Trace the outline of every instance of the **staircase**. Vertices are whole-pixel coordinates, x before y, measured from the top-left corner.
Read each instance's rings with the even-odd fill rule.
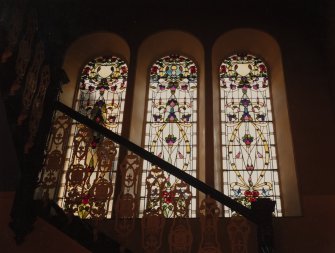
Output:
[[[111,219],[102,219],[98,217],[87,220],[82,220],[72,215],[68,216],[53,201],[48,201],[46,206],[39,202],[40,206],[39,210],[50,210],[39,214],[62,231],[79,242],[84,246],[94,252],[107,248],[127,252],[125,248],[129,248],[133,252],[206,252],[210,251],[217,252],[256,252],[256,241],[258,241],[258,252],[272,252],[273,243],[272,234],[272,214],[274,205],[272,201],[267,199],[260,199],[254,203],[250,210],[202,182],[122,137],[112,132],[61,103],[57,101],[55,105],[56,115],[64,120],[67,117],[80,123],[118,144],[125,150],[124,162],[121,164],[122,184],[126,181],[126,176],[130,169],[134,169],[133,164],[139,157],[148,161],[192,186],[207,196],[200,204],[200,218],[176,217],[168,220],[157,210],[147,211],[141,219],[136,218],[136,211],[131,209],[137,196],[128,194],[132,189],[120,188],[118,195],[114,197],[115,209],[115,216]],[[220,209],[217,203],[227,206],[240,215],[228,219],[219,217]],[[47,188],[48,195],[44,192],[43,196],[49,195],[49,188]],[[49,215],[56,212],[56,216]],[[109,238],[115,239],[118,243]],[[255,250],[250,249],[251,245]],[[132,179],[136,182],[136,177]],[[258,235],[256,240],[256,230]],[[51,208],[55,211],[50,212]]]

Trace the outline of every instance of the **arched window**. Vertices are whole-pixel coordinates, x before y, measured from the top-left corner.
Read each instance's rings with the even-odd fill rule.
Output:
[[[148,37],[139,47],[133,79],[131,109],[125,118],[129,119],[127,138],[174,165],[236,199],[247,206],[258,196],[271,197],[277,201],[276,215],[299,215],[300,208],[286,99],[284,78],[279,46],[272,37],[262,32],[250,29],[239,29],[220,36],[214,44],[212,54],[212,93],[209,86],[205,86],[205,59],[201,42],[191,34],[179,31],[163,31]],[[60,148],[55,144],[48,152],[48,156],[56,149],[57,160],[57,169],[52,163],[53,156],[46,158],[44,180],[52,182],[45,189],[50,198],[59,197],[59,205],[84,218],[97,217],[111,217],[112,203],[119,147],[79,124],[67,127],[66,123],[59,122],[58,132],[71,128],[70,139]],[[98,33],[82,37],[70,47],[64,61],[64,68],[70,80],[59,100],[121,135],[126,90],[127,66],[123,59],[111,55],[120,55],[129,63],[130,51],[125,41],[116,34]],[[144,162],[142,176],[138,189],[140,218],[147,210],[159,210],[167,217],[183,216],[195,217],[198,204],[196,191],[151,164]],[[205,127],[205,114],[213,117],[213,132]],[[91,47],[91,40],[96,41],[96,47]],[[230,210],[225,210],[225,216],[231,215]],[[246,51],[251,54],[231,54]],[[213,166],[206,166],[208,161],[213,161]],[[196,63],[184,55],[190,55]],[[108,56],[95,58],[98,54]],[[159,54],[165,56],[157,60]],[[175,51],[174,55],[167,54]]]
[[[262,60],[250,54],[234,54],[223,61],[220,67],[220,97],[221,119],[223,171],[223,188],[225,193],[242,204],[248,207],[259,197],[265,197],[270,198],[276,201],[276,206],[275,215],[282,216],[279,183],[276,149],[270,91],[269,87],[268,68]],[[225,214],[231,215],[231,209],[226,209]]]
[[[59,190],[58,199],[58,204],[69,212],[73,213],[82,218],[88,218],[111,217],[112,203],[119,150],[118,145],[107,139],[83,125],[78,123],[72,123],[64,172],[63,182]],[[128,71],[126,63],[118,57],[113,56],[111,57],[99,57],[87,63],[83,68],[80,77],[79,87],[74,107],[77,111],[116,133],[121,134],[127,82]]]
[[[297,178],[295,166],[293,146],[289,116],[283,65],[280,47],[276,40],[267,33],[252,29],[235,29],[218,37],[212,48],[213,112],[213,126],[221,126],[214,129],[214,169],[215,187],[226,194],[241,201],[248,206],[257,196],[267,196],[276,201],[276,216],[292,216],[301,215],[301,210]],[[230,216],[232,211],[225,209],[224,216]],[[247,52],[243,54],[236,54],[236,52]]]
[[[145,148],[154,154],[181,169],[196,177],[197,173],[197,101],[198,73],[197,68],[194,62],[186,57],[179,55],[169,55],[158,60],[150,67],[150,78],[148,90],[147,105],[147,115],[145,125]],[[178,216],[187,217],[194,216],[196,209],[196,195],[194,190],[180,180],[145,161],[144,161],[142,178],[141,201],[141,210],[161,209],[165,217],[174,217]]]

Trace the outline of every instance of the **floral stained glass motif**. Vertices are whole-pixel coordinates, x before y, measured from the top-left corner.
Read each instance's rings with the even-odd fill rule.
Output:
[[[126,63],[117,57],[99,57],[87,64],[83,69],[80,82],[79,93],[77,104],[78,108],[76,109],[82,114],[90,117],[98,123],[102,124],[107,128],[116,133],[121,134],[123,115],[125,97],[126,93],[128,70]]]
[[[83,125],[75,122],[71,126],[71,133],[65,166],[61,189],[59,195],[59,204],[67,211],[75,214],[82,218],[102,218],[111,216],[112,202],[114,191],[113,189],[115,181],[118,156],[119,150],[119,146]],[[121,135],[125,96],[126,93],[128,70],[126,63],[119,58],[115,57],[98,57],[87,64],[83,69],[81,74],[77,99],[75,105],[77,111],[116,133]]]
[[[146,124],[145,129],[145,148],[157,156],[165,160],[195,177],[197,176],[196,170],[197,114],[197,68],[193,61],[183,56],[177,55],[170,55],[160,59],[153,64],[150,70],[150,81],[148,95]],[[195,216],[196,205],[195,190],[191,188],[173,176],[145,161],[143,167],[140,215],[151,210],[161,210],[165,217],[186,217]]]
[[[276,152],[275,139],[269,84],[268,70],[264,62],[260,59],[250,54],[235,54],[223,61],[220,67],[221,129],[222,135],[223,177],[224,192],[237,201],[248,207],[258,198],[270,198],[276,201],[276,205],[275,216],[282,216],[279,183],[278,168]],[[232,216],[231,209],[225,208],[225,216]]]

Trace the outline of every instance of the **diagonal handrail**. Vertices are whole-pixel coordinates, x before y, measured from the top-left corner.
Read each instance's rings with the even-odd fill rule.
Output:
[[[185,172],[137,145],[125,138],[111,131],[99,124],[77,112],[62,103],[57,101],[55,104],[55,108],[81,123],[102,134],[109,139],[128,149],[136,154],[167,172],[182,180],[193,187],[206,194],[210,196],[217,201],[226,206],[230,208],[234,211],[242,215],[254,223],[258,223],[258,220],[252,210],[246,207],[210,186],[198,179],[190,175]]]

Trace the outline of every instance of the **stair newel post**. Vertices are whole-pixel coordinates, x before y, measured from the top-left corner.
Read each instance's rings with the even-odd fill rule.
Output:
[[[254,214],[255,221],[256,221],[258,226],[257,230],[258,250],[259,253],[274,253],[274,240],[273,223],[272,225],[273,219],[273,214],[275,206],[275,201],[268,198],[259,198],[257,201],[253,202],[251,208]]]

